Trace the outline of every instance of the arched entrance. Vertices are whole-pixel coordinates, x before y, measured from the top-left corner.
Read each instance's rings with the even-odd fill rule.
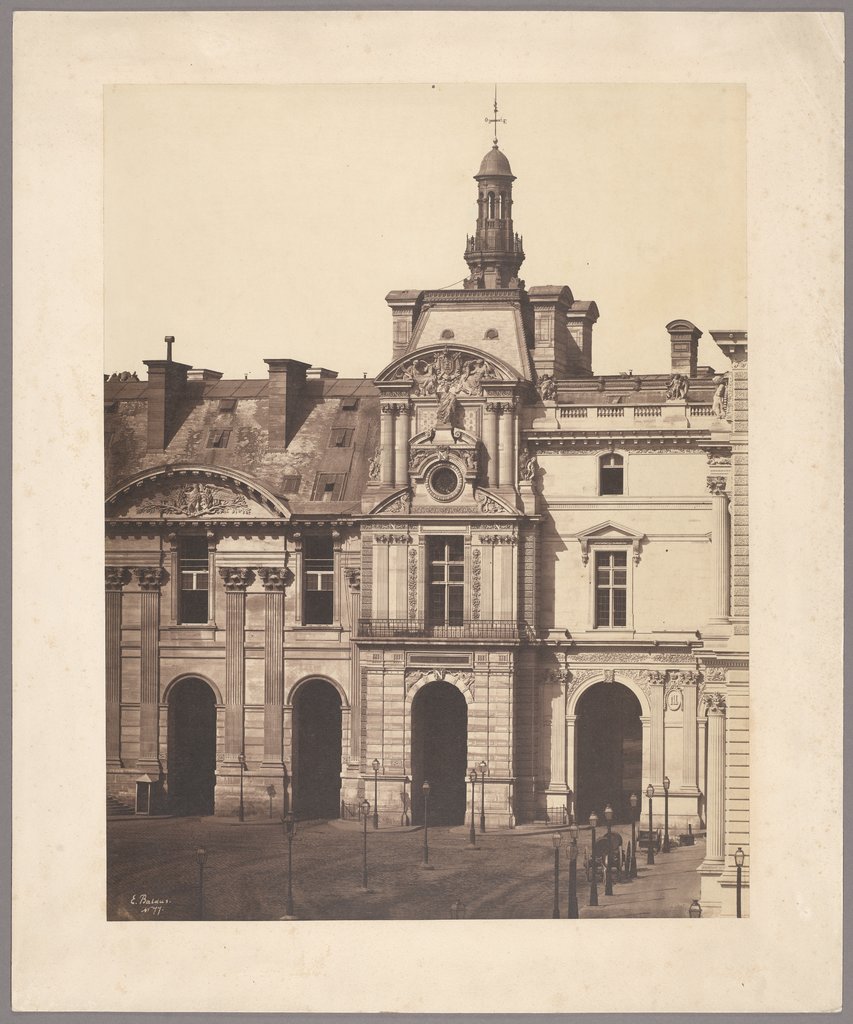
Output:
[[[323,679],[311,679],[299,687],[294,698],[293,773],[293,807],[295,815],[301,819],[338,818],[340,814],[342,735],[341,699],[334,686]]]
[[[414,824],[423,824],[424,806],[422,787],[425,780],[430,783],[429,809],[429,824],[457,825],[464,823],[466,804],[465,778],[467,758],[467,705],[464,697],[456,687],[444,681],[433,681],[416,693],[412,706],[411,758],[412,768],[412,819]]]
[[[168,701],[168,800],[171,813],[178,815],[212,815],[214,811],[214,798],[216,755],[216,697],[210,686],[203,680],[196,678],[186,678],[172,686]]]
[[[576,733],[577,745],[577,780],[576,811],[579,821],[585,822],[593,810],[604,822],[603,811],[608,802],[613,806],[614,821],[629,822],[631,818],[630,795],[635,791],[640,797],[642,790],[642,740],[641,707],[637,698],[627,687],[615,682],[603,682],[593,686],[580,697],[577,707]]]

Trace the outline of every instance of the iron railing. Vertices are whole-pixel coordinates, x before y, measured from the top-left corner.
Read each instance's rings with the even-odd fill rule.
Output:
[[[516,640],[526,637],[529,631],[526,623],[510,620],[462,620],[454,624],[432,623],[423,619],[374,619],[359,619],[358,637],[369,639],[408,638]]]

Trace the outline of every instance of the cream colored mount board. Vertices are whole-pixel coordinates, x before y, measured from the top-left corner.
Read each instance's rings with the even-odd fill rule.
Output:
[[[838,14],[562,13],[17,13],[15,25],[15,629],[13,1002],[15,1009],[477,1012],[831,1010],[840,1005],[840,830],[824,829],[816,841],[790,820],[835,821],[840,791],[840,572],[815,573],[811,537],[841,535],[836,479],[822,455],[840,449],[841,103],[842,23]],[[661,737],[677,824],[723,814],[722,864],[703,858],[699,899],[720,909],[698,920],[232,921],[108,921],[103,753],[111,757],[115,611],[120,605],[128,686],[142,662],[136,723],[130,705],[116,760],[160,762],[170,694],[142,690],[178,679],[153,676],[132,633],[159,619],[161,647],[171,627],[173,549],[121,542],[103,590],[104,370],[140,378],[106,383],[109,416],[138,402],[137,489],[117,477],[107,512],[115,521],[172,520],[270,523],[306,515],[330,485],[329,512],[363,515],[359,557],[348,526],[331,557],[339,624],[428,619],[410,609],[410,561],[436,563],[431,525],[452,505],[465,529],[464,578],[479,560],[479,609],[467,589],[464,622],[526,623],[500,582],[531,557],[524,521],[552,499],[557,580],[536,579],[557,597],[536,610],[546,632],[571,617],[573,649],[551,644],[553,702],[566,711],[567,732],[554,728],[553,706],[538,704],[527,734],[566,740],[565,758],[539,764],[549,785],[518,801],[508,759],[494,785],[489,817],[553,815],[566,806],[573,703],[614,679],[641,704],[641,773],[657,771]],[[271,678],[262,627],[282,594],[285,631],[304,607],[307,553],[285,546],[215,548],[214,636],[244,611],[250,746],[224,750],[255,772],[277,736],[262,708]],[[206,470],[180,484],[156,475],[150,393],[153,375],[171,383],[185,360],[188,388],[242,404],[282,397],[283,455],[248,450],[263,424],[242,424],[242,465],[207,451],[208,425],[190,466]],[[749,878],[748,917],[727,918],[732,837],[743,847],[747,822],[734,797],[743,757],[729,723],[745,708],[744,666],[733,654],[747,610],[742,581],[725,593],[714,557],[725,495],[745,486],[738,410],[747,328],[756,346],[749,382]],[[305,462],[332,430],[369,431],[355,461],[288,497],[282,487],[287,452],[287,378],[299,365],[338,369],[338,378],[305,369],[304,395],[315,396]],[[490,151],[495,54],[501,58],[499,149],[510,159],[514,226],[526,262],[480,260],[476,229],[479,161]],[[666,677],[658,682],[636,643],[654,631],[685,632],[673,615],[732,620],[715,662],[659,659]],[[443,679],[466,701],[471,752],[501,716],[477,720],[477,702],[512,690],[494,636]],[[622,552],[634,662],[571,662],[572,652],[593,654],[603,613],[621,619],[622,566],[606,559]],[[728,757],[721,806],[692,803],[690,732],[681,728],[695,691],[709,711],[695,741],[698,790],[712,760]],[[396,686],[427,694],[432,666],[371,660],[392,645],[358,642],[360,667]],[[494,303],[495,324],[464,313],[465,292],[511,291],[520,272],[532,307],[529,325]],[[702,446],[678,457],[639,445],[652,406],[663,435],[731,446],[731,468]],[[341,382],[360,382],[368,410],[351,427],[323,420]],[[344,803],[358,801],[371,777],[371,733],[342,778]],[[56,535],[57,494],[62,494],[62,545],[52,550],[51,603],[63,616],[45,615],[44,537]],[[233,742],[235,673],[233,656],[222,691],[222,744]],[[621,468],[623,491],[601,515],[601,474]],[[596,301],[591,367],[605,388],[588,393],[584,346]],[[620,444],[597,445],[597,420],[619,421]],[[579,314],[576,333],[546,335],[545,326]],[[637,401],[633,379],[659,384],[654,401]],[[731,552],[743,551],[742,520],[733,506]],[[298,585],[277,592],[272,569],[288,568]],[[677,605],[654,595],[665,579],[679,590]],[[485,469],[472,458],[492,443],[496,457]],[[655,274],[654,255],[674,259],[672,272]],[[632,159],[627,170],[615,157],[620,139]],[[431,308],[406,312],[409,291]],[[176,337],[170,363],[161,345],[165,333]],[[366,587],[369,575],[406,584]],[[226,381],[237,383],[233,396],[212,395]],[[499,765],[507,736],[487,752]],[[371,612],[352,616],[355,592]],[[789,751],[809,750],[809,772]],[[689,122],[702,102],[704,131]],[[251,204],[269,195],[266,219]],[[702,619],[703,638],[723,627]]]

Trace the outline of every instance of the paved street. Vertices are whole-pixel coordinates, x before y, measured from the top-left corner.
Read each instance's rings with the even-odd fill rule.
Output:
[[[429,857],[433,870],[422,870],[423,830],[368,831],[368,893],[362,892],[362,830],[353,822],[299,822],[293,846],[293,887],[295,915],[302,919],[449,919],[454,901],[464,900],[466,918],[551,918],[554,887],[552,838],[547,832],[525,828],[477,836],[478,851],[469,850],[466,828],[430,828]],[[247,823],[205,817],[192,818],[112,819],[108,822],[108,918],[115,920],[186,920],[198,917],[198,846],[208,851],[204,871],[205,918],[221,920],[265,920],[282,918],[286,910],[287,846],[280,823]],[[629,884],[615,884],[613,897],[604,897],[604,881],[599,882],[599,908],[588,907],[589,887],[584,869],[584,851],[589,851],[589,830],[581,831],[578,865],[578,901],[582,918],[624,916],[685,917],[691,899],[699,895],[699,878],[696,871],[704,852],[704,842],[659,855],[655,867],[646,867],[644,851],[639,859],[640,878]],[[560,916],[566,916],[568,871],[567,840],[564,834],[560,863]],[[630,828],[617,830],[629,841]]]

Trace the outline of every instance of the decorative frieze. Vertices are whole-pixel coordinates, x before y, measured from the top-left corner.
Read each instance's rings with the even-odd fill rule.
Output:
[[[375,543],[388,545],[401,544],[409,544],[412,538],[406,533],[383,533],[379,534],[374,534]]]
[[[517,542],[517,535],[504,533],[496,533],[494,534],[480,534],[478,538],[481,544],[488,545],[515,545]]]
[[[482,568],[481,561],[481,553],[480,549],[475,547],[472,551],[471,556],[471,574],[472,580],[471,589],[472,619],[480,619],[481,579]],[[483,537],[481,536],[481,542],[483,542]]]
[[[408,602],[409,616],[413,619],[417,617],[417,596],[418,574],[418,553],[416,548],[412,547],[409,552],[408,561]]]

